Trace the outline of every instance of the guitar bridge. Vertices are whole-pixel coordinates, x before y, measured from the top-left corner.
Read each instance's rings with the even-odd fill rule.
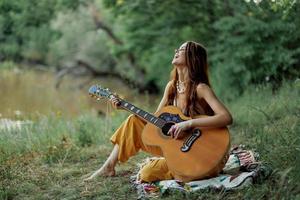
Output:
[[[181,148],[181,151],[184,152],[188,152],[191,148],[193,144],[196,140],[197,139],[201,136],[201,130],[197,128],[195,130],[194,128],[192,135],[186,139]]]

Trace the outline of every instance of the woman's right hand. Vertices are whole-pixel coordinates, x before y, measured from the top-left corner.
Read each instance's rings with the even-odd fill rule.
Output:
[[[121,104],[120,100],[116,97],[112,97],[110,100],[110,102],[111,102],[113,107],[116,109],[121,109],[120,104],[121,106]]]

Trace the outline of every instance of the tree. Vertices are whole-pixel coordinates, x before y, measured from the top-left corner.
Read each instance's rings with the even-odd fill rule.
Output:
[[[14,1],[6,0],[0,0],[0,60],[7,60],[22,61],[26,60],[32,62],[38,62],[45,63],[49,45],[52,41],[59,36],[49,27],[49,23],[58,11],[69,9],[76,9],[80,2],[79,0],[54,0],[50,3],[46,0],[33,0],[29,1],[19,0]]]

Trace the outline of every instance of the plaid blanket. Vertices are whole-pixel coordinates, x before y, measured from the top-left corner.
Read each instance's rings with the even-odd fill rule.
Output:
[[[160,181],[149,183],[144,183],[139,180],[138,181],[139,173],[131,177],[132,184],[136,189],[140,200],[141,199],[146,198],[157,197],[165,193],[169,190],[177,190],[185,192],[191,192],[199,190],[204,189],[210,188],[218,190],[222,189],[225,190],[230,190],[243,188],[265,179],[270,175],[272,171],[270,167],[259,160],[259,155],[257,152],[250,150],[246,150],[244,145],[239,145],[231,148],[229,158],[222,172],[219,176],[213,178],[193,181],[186,183],[176,180],[168,180]],[[158,159],[156,158],[150,158],[153,159]]]

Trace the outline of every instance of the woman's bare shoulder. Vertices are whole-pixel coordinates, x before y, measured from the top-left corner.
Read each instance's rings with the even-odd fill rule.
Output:
[[[173,83],[172,79],[171,81],[168,82],[165,87],[164,93],[164,97],[166,97],[168,94]]]
[[[174,80],[170,80],[167,84],[167,86],[171,86],[174,82]]]
[[[212,91],[211,87],[204,83],[200,83],[197,85],[197,89],[196,87],[198,97],[204,98],[203,97],[209,94],[213,94],[213,89]]]
[[[169,90],[170,88],[173,84],[174,80],[170,80],[167,84],[166,86],[166,90]]]

